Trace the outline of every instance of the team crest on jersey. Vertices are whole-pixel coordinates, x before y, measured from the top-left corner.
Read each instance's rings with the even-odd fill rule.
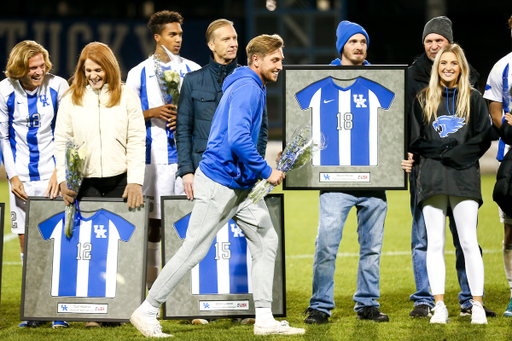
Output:
[[[353,97],[354,103],[356,103],[356,108],[365,108],[368,106],[364,103],[368,100],[364,98],[363,94],[354,94]]]
[[[46,95],[40,95],[39,98],[40,102],[41,102],[43,107],[49,106],[50,104],[48,103],[48,99]]]
[[[435,131],[439,134],[441,138],[447,137],[447,136],[456,132],[465,125],[465,118],[456,117],[456,116],[451,115],[449,116],[441,116],[436,119],[432,124]]]

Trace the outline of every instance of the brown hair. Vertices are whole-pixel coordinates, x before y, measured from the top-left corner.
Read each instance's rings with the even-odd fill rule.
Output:
[[[219,19],[214,21],[207,27],[206,34],[205,33],[207,43],[208,43],[214,39],[214,32],[221,27],[229,25],[234,26],[233,22],[226,19]]]
[[[52,68],[52,64],[50,61],[48,51],[41,45],[34,41],[26,40],[19,43],[11,50],[7,64],[5,73],[7,77],[14,80],[18,80],[24,76],[29,72],[29,59],[39,54],[42,54],[45,65],[45,72],[49,72]]]
[[[80,55],[74,76],[69,80],[73,83],[68,91],[72,93],[72,101],[74,105],[82,106],[82,101],[88,81],[85,75],[85,61],[89,59],[99,65],[105,72],[104,84],[109,84],[110,101],[105,105],[110,108],[120,103],[122,90],[121,85],[121,74],[119,65],[112,51],[107,45],[100,42],[92,42],[85,46]]]
[[[263,34],[252,39],[248,44],[246,50],[248,60],[248,64],[250,67],[253,63],[252,56],[256,55],[262,58],[271,53],[283,47],[284,47],[284,41],[278,34],[270,35]]]
[[[161,34],[164,29],[166,24],[178,22],[182,26],[184,18],[180,13],[172,11],[164,10],[159,12],[154,13],[150,18],[147,25],[150,30],[151,30],[153,34]]]
[[[508,21],[508,24],[511,29],[512,27],[512,16],[511,16]]]

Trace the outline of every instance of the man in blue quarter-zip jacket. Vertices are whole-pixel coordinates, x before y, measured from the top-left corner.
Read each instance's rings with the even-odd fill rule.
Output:
[[[198,263],[205,257],[216,234],[227,221],[233,219],[244,232],[252,254],[253,293],[256,316],[254,331],[255,335],[278,334],[286,335],[305,334],[305,329],[290,327],[286,321],[275,321],[271,311],[273,276],[278,240],[266,206],[263,200],[255,204],[248,198],[249,191],[260,177],[275,185],[279,185],[285,177],[283,173],[270,167],[259,154],[256,149],[266,97],[266,82],[275,82],[282,67],[284,41],[277,35],[261,35],[251,40],[247,47],[248,67],[240,67],[224,80],[223,95],[215,114],[206,150],[195,174],[194,185],[195,204],[190,219],[186,237],[184,243],[162,270],[141,306],[133,313],[130,319],[133,325],[146,337],[167,337],[171,335],[163,333],[156,317],[160,307],[167,299],[170,293],[183,277]]]

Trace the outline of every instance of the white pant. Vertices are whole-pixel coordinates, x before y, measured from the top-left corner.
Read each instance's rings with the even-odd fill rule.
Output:
[[[158,164],[148,164],[145,168],[145,176],[143,188],[143,194],[148,197],[150,204],[149,217],[153,219],[161,219],[161,196],[184,195],[185,193],[183,189],[182,178],[180,177],[176,178],[177,168],[177,164],[162,165]]]
[[[11,213],[11,232],[15,234],[25,234],[25,227],[26,213],[27,203],[21,199],[16,196],[11,190],[11,186],[9,181],[10,215]],[[48,188],[49,179],[44,180],[34,181],[29,181],[23,182],[23,186],[25,191],[28,196],[39,196],[44,197]]]
[[[478,212],[478,204],[474,199],[442,195],[436,195],[424,201],[423,211],[427,232],[428,243],[427,254],[427,268],[431,289],[433,295],[445,294],[445,278],[446,274],[444,256],[446,217],[446,212],[449,204],[452,210],[461,246],[464,254],[467,276],[472,296],[482,296],[484,283],[484,268],[482,258],[478,244],[476,231]]]

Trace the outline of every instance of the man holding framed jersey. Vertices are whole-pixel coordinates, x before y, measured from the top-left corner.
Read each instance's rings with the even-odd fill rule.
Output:
[[[387,201],[385,191],[380,190],[372,191],[361,191],[353,190],[340,192],[324,190],[320,192],[319,211],[319,224],[315,252],[313,270],[313,293],[305,313],[309,315],[304,322],[310,324],[320,324],[327,323],[332,309],[334,309],[334,277],[336,257],[347,217],[351,208],[355,206],[357,210],[360,249],[359,266],[357,276],[357,290],[353,297],[356,304],[354,309],[357,313],[357,319],[366,319],[381,322],[389,321],[388,316],[379,310],[380,304],[376,301],[380,296],[379,286],[380,276],[380,257],[382,246],[384,230],[384,222],[387,210]],[[369,39],[367,32],[360,25],[347,21],[342,21],[337,28],[337,39],[336,46],[342,58],[334,60],[331,64],[345,66],[368,65],[366,58]]]

